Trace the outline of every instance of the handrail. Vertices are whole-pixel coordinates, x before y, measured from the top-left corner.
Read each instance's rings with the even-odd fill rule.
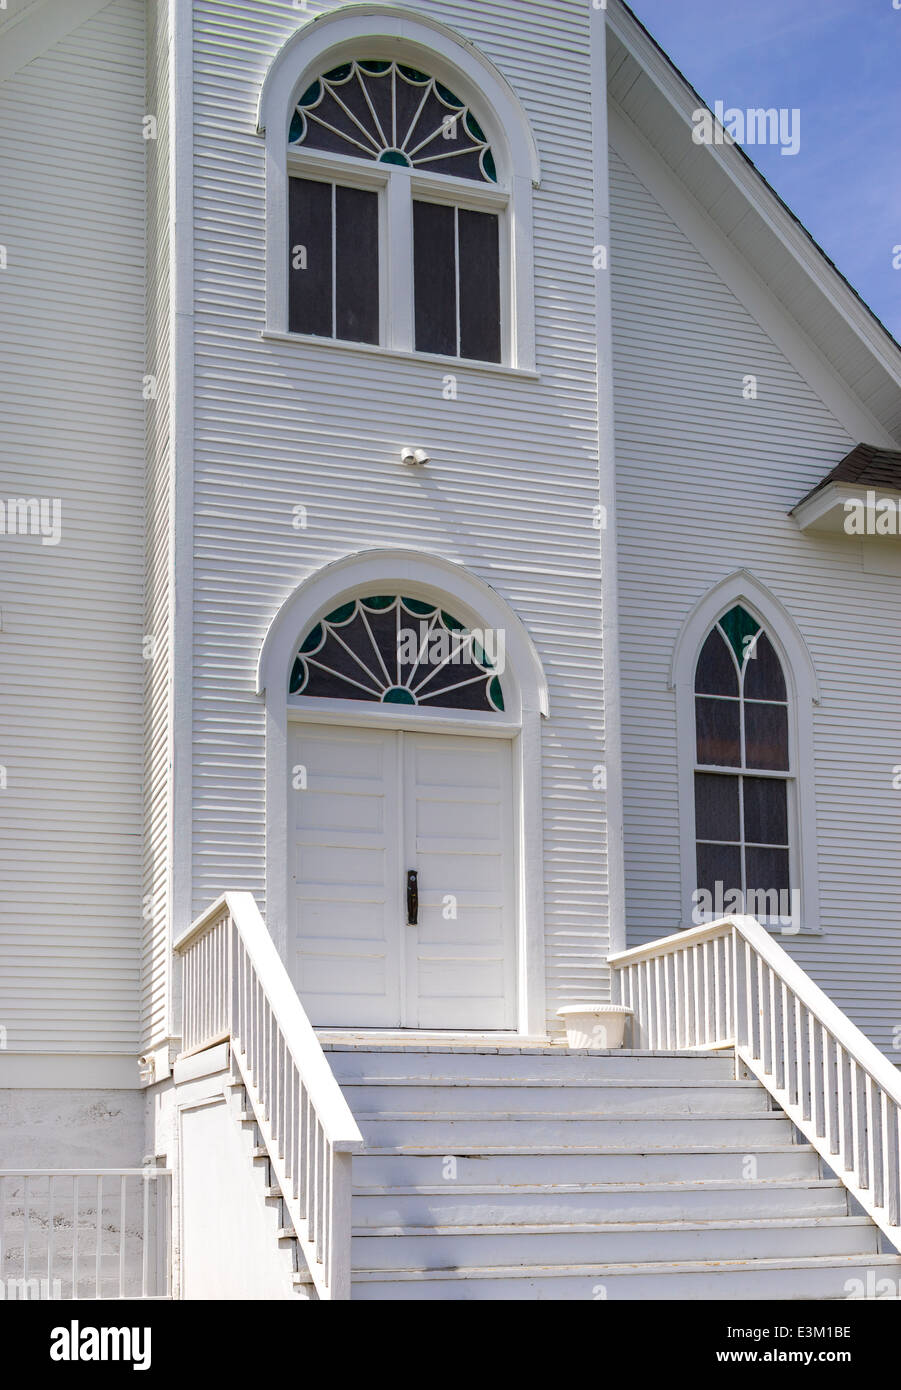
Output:
[[[901,1074],[753,917],[734,915],[608,957],[619,985],[620,1001],[633,1008],[633,1045],[663,1050],[734,1047],[736,1056],[764,1085],[800,1131],[830,1165],[874,1222],[897,1244],[901,1235]]]
[[[250,892],[223,893],[177,940],[173,949],[183,957],[183,1053],[195,1052],[226,1039],[248,1095],[276,1179],[320,1298],[336,1300],[350,1297],[351,1156],[364,1145],[358,1127]]]

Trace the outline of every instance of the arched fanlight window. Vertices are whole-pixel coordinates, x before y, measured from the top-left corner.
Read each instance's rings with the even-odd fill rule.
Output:
[[[448,708],[492,713],[504,711],[502,684],[503,647],[492,632],[474,632],[438,605],[391,594],[366,596],[346,602],[317,622],[303,639],[295,659],[290,680],[291,696],[346,699],[434,708]]]
[[[289,247],[288,326],[292,333],[494,363],[503,361],[505,340],[510,342],[508,224],[509,187],[500,185],[495,156],[478,116],[457,94],[430,74],[397,62],[364,55],[327,70],[307,84],[292,109],[287,139]]]
[[[696,666],[694,685],[696,760],[694,776],[697,886],[718,903],[739,892],[746,902],[749,894],[788,894],[791,888],[791,786],[793,777],[787,685],[777,651],[760,622],[741,605],[735,605],[721,617],[705,638]]]
[[[289,132],[289,146],[304,147],[457,177],[497,183],[495,161],[484,132],[474,114],[448,87],[416,69],[391,61],[361,58],[333,68],[314,81],[301,96],[294,111]]]

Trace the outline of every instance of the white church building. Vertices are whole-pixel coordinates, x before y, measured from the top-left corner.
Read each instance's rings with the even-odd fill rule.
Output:
[[[496,1299],[813,1299],[901,1295],[901,527],[901,349],[719,123],[698,120],[706,106],[621,0],[380,0],[14,0],[0,12],[0,297],[3,404],[0,552],[0,1290],[5,1298]]]

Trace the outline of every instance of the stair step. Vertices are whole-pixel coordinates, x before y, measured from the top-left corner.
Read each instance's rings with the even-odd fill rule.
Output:
[[[383,1188],[462,1184],[515,1188],[520,1185],[543,1185],[552,1173],[555,1184],[627,1184],[678,1181],[735,1181],[819,1178],[820,1160],[811,1145],[793,1143],[774,1145],[758,1144],[750,1158],[745,1150],[736,1151],[700,1146],[693,1149],[662,1148],[652,1153],[624,1147],[582,1154],[554,1147],[519,1148],[498,1146],[489,1151],[479,1147],[459,1148],[450,1157],[446,1148],[424,1149],[415,1154],[371,1147],[353,1158],[353,1181],[361,1192],[374,1185]],[[547,1163],[548,1156],[554,1156],[553,1166]]]
[[[772,1112],[767,1092],[757,1082],[713,1080],[699,1087],[695,1082],[631,1081],[615,1080],[599,1085],[582,1080],[569,1087],[551,1078],[535,1082],[531,1078],[517,1083],[481,1082],[465,1085],[449,1080],[426,1086],[417,1081],[391,1082],[385,1079],[358,1085],[344,1085],[344,1094],[358,1122],[376,1118],[461,1119],[480,1116],[518,1118],[533,1116],[549,1119],[640,1117],[650,1114],[660,1117],[698,1115],[743,1115],[754,1112]]]
[[[901,1257],[868,1254],[855,1256],[823,1256],[752,1260],[630,1263],[605,1263],[547,1269],[533,1266],[471,1267],[434,1271],[396,1271],[358,1270],[353,1273],[352,1299],[370,1301],[506,1301],[699,1300],[706,1301],[847,1299],[872,1270],[879,1279],[895,1279],[901,1291]]]
[[[477,1084],[482,1081],[519,1085],[523,1078],[543,1079],[568,1085],[580,1080],[597,1085],[609,1080],[650,1079],[676,1082],[684,1079],[701,1085],[708,1080],[733,1080],[735,1062],[731,1053],[641,1053],[621,1051],[607,1053],[587,1052],[572,1053],[561,1049],[479,1051],[440,1049],[422,1050],[327,1050],[329,1063],[341,1084],[392,1082]]]
[[[746,1219],[754,1217],[799,1217],[848,1214],[846,1191],[838,1179],[825,1179],[802,1182],[693,1182],[644,1184],[640,1183],[569,1187],[546,1185],[511,1190],[484,1186],[451,1184],[415,1189],[355,1189],[353,1200],[354,1227],[482,1225],[487,1226],[625,1221]]]
[[[793,1133],[789,1119],[779,1112],[761,1109],[726,1115],[665,1116],[650,1111],[640,1115],[605,1119],[581,1119],[562,1116],[521,1117],[513,1113],[497,1113],[480,1118],[454,1118],[441,1115],[411,1117],[404,1113],[384,1113],[374,1119],[358,1115],[358,1122],[367,1146],[410,1152],[442,1147],[447,1151],[478,1148],[482,1152],[498,1147],[561,1153],[574,1150],[625,1149],[633,1152],[662,1148],[741,1148],[752,1151],[763,1142],[787,1142]]]
[[[354,1229],[352,1241],[352,1267],[370,1270],[431,1270],[486,1266],[545,1266],[652,1261],[668,1262],[788,1258],[797,1255],[846,1256],[877,1253],[878,1232],[866,1217],[831,1217],[758,1219],[739,1221],[635,1222],[525,1226],[512,1230],[505,1226]]]

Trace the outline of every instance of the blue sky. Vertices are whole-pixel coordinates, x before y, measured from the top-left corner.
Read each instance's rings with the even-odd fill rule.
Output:
[[[747,153],[823,249],[897,339],[901,340],[901,269],[893,269],[893,248],[901,245],[901,6],[901,0],[734,0],[631,0],[632,10],[708,104],[722,100],[726,108],[799,108],[801,141],[798,155],[784,157],[775,146],[748,146]]]

